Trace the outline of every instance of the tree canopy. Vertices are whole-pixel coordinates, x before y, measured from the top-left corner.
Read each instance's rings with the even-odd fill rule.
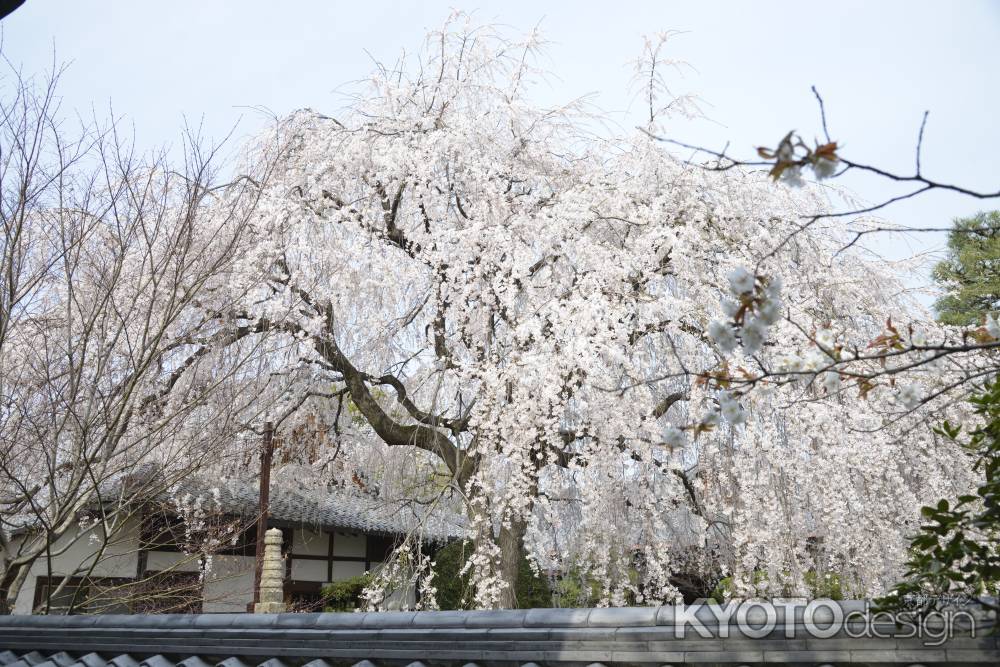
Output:
[[[347,484],[425,522],[441,507],[461,509],[467,518],[470,605],[511,608],[534,591],[524,581],[525,557],[546,574],[573,572],[598,604],[648,604],[679,599],[684,583],[720,580],[733,595],[809,595],[823,581],[854,597],[884,593],[901,574],[920,507],[976,484],[975,464],[924,425],[928,420],[961,422],[971,409],[955,396],[996,369],[997,327],[957,331],[924,318],[890,268],[854,247],[858,237],[829,211],[829,191],[804,179],[833,179],[846,160],[832,140],[811,148],[793,133],[760,154],[768,170],[723,160],[690,163],[657,138],[663,123],[693,111],[668,93],[661,50],[651,41],[638,68],[649,124],[634,131],[594,132],[603,119],[579,101],[549,108],[533,100],[538,35],[517,36],[458,14],[429,35],[423,50],[390,66],[379,63],[337,113],[297,110],[245,148],[240,179],[215,187],[154,168],[156,225],[126,234],[108,211],[87,245],[83,272],[68,281],[56,270],[40,304],[68,333],[75,321],[59,319],[81,299],[109,329],[114,362],[79,368],[112,396],[124,377],[137,383],[119,409],[148,418],[87,429],[153,445],[129,463],[201,445],[208,470],[252,467],[251,443],[262,422],[272,422],[280,445],[275,481],[322,493],[327,484]],[[14,393],[46,414],[57,412],[37,385],[47,370],[45,331],[34,311],[7,308],[0,369],[36,368],[11,377]],[[385,605],[389,587],[434,576],[417,527],[362,595],[372,609]],[[117,262],[180,296],[164,298],[104,275]],[[59,216],[28,216],[26,228],[54,236]],[[48,448],[62,466],[73,432]],[[142,322],[162,322],[159,335],[132,337]],[[5,437],[23,415],[6,407]],[[208,262],[195,281],[181,263]],[[85,230],[88,216],[58,211]],[[207,441],[211,429],[231,435],[230,442]],[[32,473],[44,479],[53,467],[41,462]],[[11,456],[11,478],[25,469]],[[125,187],[128,202],[145,190]]]
[[[934,303],[938,318],[944,324],[959,325],[970,325],[982,323],[986,315],[995,314],[1000,308],[1000,211],[978,213],[972,217],[955,219],[954,230],[949,233],[946,257],[934,267],[933,276],[946,293]]]
[[[901,569],[908,530],[916,511],[971,470],[961,456],[936,450],[932,433],[915,431],[904,416],[938,381],[924,372],[885,383],[831,369],[884,332],[886,314],[911,314],[894,275],[859,253],[841,251],[847,240],[835,220],[802,225],[806,212],[826,205],[820,188],[791,189],[760,171],[703,169],[679,160],[646,132],[596,136],[591,114],[579,104],[541,108],[530,95],[537,36],[518,38],[459,16],[429,36],[423,52],[373,72],[347,108],[333,116],[304,109],[280,121],[268,143],[284,147],[261,199],[251,249],[238,262],[230,327],[273,334],[282,353],[267,363],[289,383],[274,413],[292,405],[337,425],[338,451],[393,450],[435,472],[404,491],[419,505],[457,504],[469,518],[476,607],[514,606],[522,545],[545,571],[578,571],[601,586],[600,600],[611,605],[676,599],[678,573],[730,573],[737,593],[805,593],[814,577],[837,571],[844,588],[860,596],[885,589]],[[645,65],[651,107],[669,113],[659,67]],[[826,174],[836,147],[820,147],[808,163]]]

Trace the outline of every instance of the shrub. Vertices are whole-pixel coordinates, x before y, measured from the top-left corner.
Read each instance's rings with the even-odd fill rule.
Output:
[[[324,611],[353,611],[359,607],[361,596],[365,588],[371,583],[372,577],[371,573],[367,573],[342,581],[334,582],[324,585],[321,590],[325,602]]]

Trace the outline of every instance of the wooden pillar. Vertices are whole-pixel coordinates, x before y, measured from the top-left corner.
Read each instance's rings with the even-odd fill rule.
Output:
[[[261,602],[260,593],[262,572],[265,558],[265,544],[269,512],[269,488],[270,476],[273,454],[273,426],[272,422],[265,422],[264,427],[261,458],[259,493],[259,504],[256,535],[255,554],[254,604]],[[279,557],[280,555],[280,540],[279,542]]]
[[[334,542],[335,531],[328,531],[327,572],[326,577],[328,582],[333,582]]]

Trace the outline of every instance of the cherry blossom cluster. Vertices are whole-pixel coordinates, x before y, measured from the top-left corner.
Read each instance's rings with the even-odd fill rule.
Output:
[[[751,356],[759,352],[767,339],[768,328],[778,322],[782,315],[781,289],[783,285],[779,276],[771,279],[756,278],[754,274],[742,267],[738,267],[728,275],[730,298],[724,298],[721,304],[723,312],[732,321],[726,322],[715,320],[709,324],[708,333],[725,355],[734,351],[738,344],[742,346],[744,353]]]
[[[819,181],[833,177],[840,166],[840,159],[837,155],[837,142],[817,143],[814,148],[809,147],[794,131],[788,133],[779,143],[776,149],[761,147],[757,148],[758,156],[768,160],[775,160],[769,173],[772,178],[792,187],[803,187],[805,183],[803,176],[803,169],[810,169],[815,177]]]

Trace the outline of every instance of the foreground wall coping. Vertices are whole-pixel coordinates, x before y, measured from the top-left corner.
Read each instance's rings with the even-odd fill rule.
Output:
[[[521,666],[532,663],[542,666],[657,665],[693,663],[727,665],[789,664],[827,665],[848,664],[891,665],[1000,665],[1000,646],[989,614],[964,609],[959,619],[944,616],[910,634],[890,618],[867,615],[864,601],[769,607],[757,602],[731,606],[673,606],[621,608],[359,613],[40,616],[0,616],[0,667],[173,667],[183,662],[183,667],[279,667],[356,665],[367,660],[369,665]],[[830,624],[839,616],[853,614],[852,623]]]

